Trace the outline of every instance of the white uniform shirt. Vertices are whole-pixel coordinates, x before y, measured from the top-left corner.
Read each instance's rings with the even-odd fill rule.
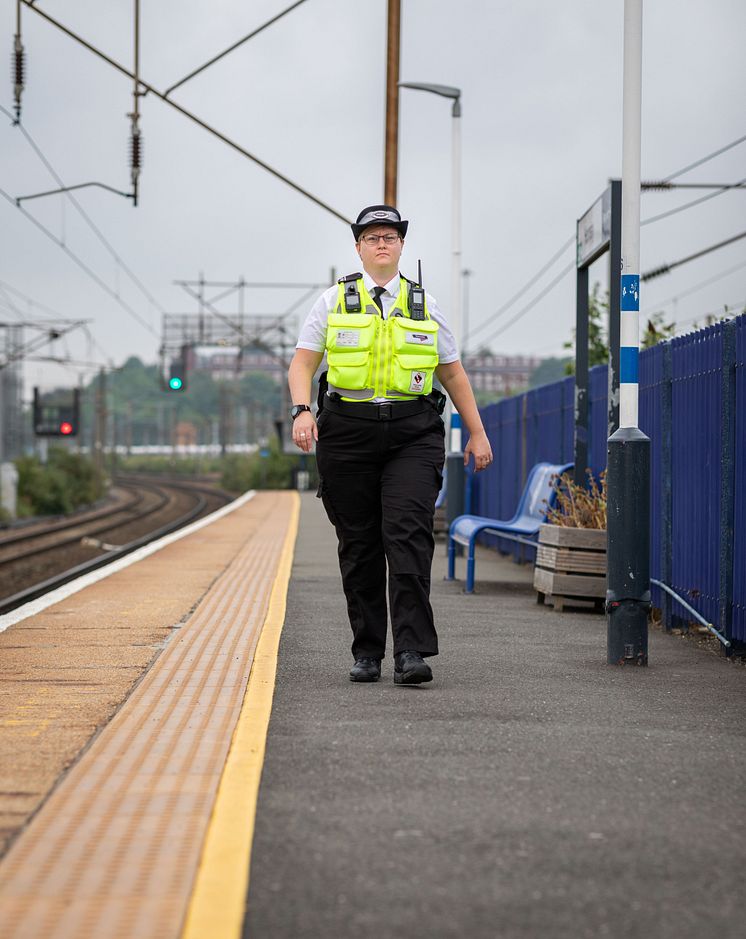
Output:
[[[325,350],[328,314],[336,307],[339,286],[335,284],[324,292],[313,305],[302,326],[296,348],[319,352]],[[439,324],[438,337],[438,355],[440,364],[448,364],[458,360],[459,356],[454,336],[435,299],[428,293],[426,299],[428,314]],[[387,318],[399,292],[400,286],[400,275],[398,274],[385,285],[385,290],[381,295],[384,318]],[[363,278],[366,289],[372,297],[373,291],[377,285],[370,275],[365,271]]]

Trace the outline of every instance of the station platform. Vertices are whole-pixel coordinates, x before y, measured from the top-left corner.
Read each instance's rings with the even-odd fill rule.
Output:
[[[608,668],[604,616],[536,606],[529,569],[487,551],[479,563],[478,593],[465,597],[461,582],[445,582],[445,548],[440,544],[433,569],[433,602],[442,645],[429,686],[394,686],[390,656],[376,685],[349,683],[350,639],[332,529],[312,494],[259,493],[213,523],[0,632],[0,818],[10,846],[0,864],[0,920],[2,937],[187,937],[521,937],[742,937],[742,873],[746,865],[746,811],[744,807],[746,670],[683,639],[651,631],[649,669]]]

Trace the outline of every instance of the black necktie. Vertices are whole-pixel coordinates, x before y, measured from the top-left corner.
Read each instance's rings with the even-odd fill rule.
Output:
[[[373,291],[373,298],[374,302],[383,315],[383,307],[381,297],[381,295],[385,292],[386,288],[378,286],[376,286]]]

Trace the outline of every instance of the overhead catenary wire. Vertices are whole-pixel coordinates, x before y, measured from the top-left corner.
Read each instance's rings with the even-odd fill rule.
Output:
[[[81,259],[65,244],[39,221],[22,207],[17,205],[14,200],[4,189],[0,188],[0,194],[6,201],[20,212],[36,227],[58,246],[82,270],[124,310],[131,316],[144,328],[154,336],[159,339],[158,333],[138,312],[127,303],[111,288]]]
[[[27,304],[45,312],[55,319],[50,322],[39,320],[37,324],[52,326],[56,323],[63,322],[61,323],[79,322],[63,315],[57,310],[33,298],[4,281],[0,280],[0,287],[6,292],[12,293],[21,299]],[[113,361],[111,356],[92,335],[86,323],[82,328],[89,341],[109,362]]]
[[[90,345],[96,348],[110,366],[113,362],[113,358],[93,336],[86,322],[72,319],[64,316],[58,311],[38,301],[4,281],[0,280],[0,291],[5,295],[6,301],[0,300],[1,305],[23,317],[29,318],[29,312],[21,313],[8,297],[8,293],[14,294],[31,307],[36,307],[51,316],[52,320],[35,319],[34,324],[40,328],[52,328],[56,325],[82,322],[81,330],[85,333]]]
[[[5,299],[0,301],[5,307],[15,313],[18,317],[23,318],[23,314],[14,303],[2,283],[0,283],[0,291]]]
[[[724,186],[716,191],[671,210],[641,221],[641,226],[653,223],[678,213],[706,201],[734,188],[740,188],[746,182],[746,178],[733,185]],[[746,141],[746,134],[722,147],[665,177],[663,183],[669,182],[700,166],[736,146]]]
[[[177,282],[194,299],[198,300],[207,310],[237,333],[241,342],[250,345],[260,341],[263,333],[274,327],[258,327],[250,334],[241,326],[235,323],[229,316],[218,311],[215,306],[217,299],[208,300],[193,289],[190,282]],[[291,314],[300,306],[312,297],[319,285],[315,285],[300,298],[296,301],[284,312],[276,315],[276,322],[279,323]],[[283,359],[276,357],[280,361],[285,364]]]
[[[12,351],[5,356],[4,360],[0,360],[0,369],[5,368],[13,362],[24,358],[29,354],[44,346],[46,343],[57,341],[73,330],[84,326],[84,321],[71,321],[73,322],[58,326],[52,329],[43,329],[41,335],[37,335],[23,345]],[[41,325],[37,328],[42,329]]]
[[[65,194],[78,212],[115,261],[144,295],[161,313],[165,313],[165,309],[150,293],[141,281],[119,255],[74,196],[68,190]],[[24,126],[18,125],[21,131],[27,141],[59,186],[64,187],[65,185],[63,181],[41,149]],[[0,112],[12,118],[11,114],[0,104]]]
[[[522,318],[526,314],[536,306],[536,304],[550,293],[576,265],[574,260],[560,271],[556,277],[534,298],[526,305],[513,317],[495,331],[482,340],[483,343],[489,343],[503,333]]]
[[[0,286],[6,291],[12,293],[31,306],[36,307],[56,318],[63,319],[65,318],[56,310],[32,298],[5,281],[0,280]]]
[[[729,275],[746,267],[746,261],[728,268],[711,277],[704,280],[656,304],[654,309],[650,309],[647,315],[653,312],[657,312],[661,307],[665,307],[672,303],[689,296],[697,291],[718,281]]]
[[[186,116],[224,141],[250,159],[252,159],[268,171],[282,180],[342,220],[347,221],[342,215],[320,201],[280,174],[246,151],[238,145],[207,125],[194,115],[167,99],[165,95],[158,92],[146,83],[141,81],[141,86],[148,91],[152,91],[156,95],[174,107]],[[131,73],[122,66],[92,46],[80,37],[76,35],[43,11],[33,7],[32,0],[22,0],[28,7],[36,10],[39,14],[68,35],[80,43],[123,73],[131,77]],[[668,179],[672,179],[681,174],[715,156],[734,146],[746,137],[744,137],[724,147],[691,165],[682,169],[671,175]],[[493,320],[480,324],[472,333],[487,327],[492,324]],[[520,291],[518,296],[512,301],[511,306],[528,289],[530,289],[530,285]],[[506,311],[511,307],[506,304],[499,315]],[[689,206],[685,206],[673,211],[681,211]],[[719,191],[709,196],[720,195]],[[516,320],[512,320],[510,325]],[[537,278],[542,275],[537,275],[536,280]]]
[[[641,183],[641,191],[671,191],[677,189],[711,189],[715,190],[742,189],[746,187],[743,182],[737,183],[673,183],[665,181],[649,181]]]
[[[671,216],[719,196],[734,189],[740,188],[746,181],[746,177],[734,185],[728,185],[675,208],[640,221],[641,226],[651,224]]]
[[[164,97],[167,97],[172,92],[190,80],[257,35],[305,2],[305,0],[297,0],[293,4],[280,12],[218,54],[202,65],[188,74],[182,79],[165,90]]]
[[[258,165],[277,178],[346,224],[351,224],[351,220],[244,148],[239,144],[208,124],[196,115],[167,97],[140,77],[139,83],[143,89],[152,94],[241,154]],[[51,24],[129,78],[134,80],[135,76],[131,71],[104,53],[43,10],[34,5],[32,0],[21,0],[25,5]]]
[[[746,230],[720,242],[698,251],[677,261],[662,265],[640,275],[640,280],[644,282],[667,273],[676,268],[729,245],[746,237]]]
[[[744,135],[686,166],[665,177],[664,181],[667,182],[677,178],[682,175],[714,158],[740,144],[746,141],[746,135]]]
[[[464,338],[464,345],[467,339],[472,339],[476,333],[493,324],[495,319],[500,316],[505,312],[533,286],[553,265],[562,255],[575,241],[574,235],[564,243],[536,274],[532,276],[526,284],[518,291],[495,313],[491,319],[484,321],[469,332]]]
[[[547,264],[490,319],[484,321],[471,331],[470,338],[477,332],[493,324],[495,318],[511,307],[552,265],[575,239],[571,237]],[[642,221],[640,225],[647,225],[685,210],[732,189],[741,188],[746,182],[746,178],[734,184],[728,184],[705,196],[658,215]],[[669,182],[745,141],[746,134],[666,177],[663,182]],[[552,283],[545,293],[541,294],[503,327],[488,336],[483,342],[491,341],[520,319],[568,273],[574,265],[569,265]],[[675,267],[702,255],[698,254],[676,263]],[[706,249],[704,253],[715,250],[728,242]]]
[[[110,361],[102,362],[77,360],[69,357],[65,358],[57,356],[39,356],[31,355],[25,357],[25,361],[55,363],[71,369],[75,368],[84,369],[98,369],[110,367]]]

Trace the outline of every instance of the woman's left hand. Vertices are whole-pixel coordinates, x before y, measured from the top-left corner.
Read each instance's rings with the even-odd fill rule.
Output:
[[[468,465],[470,453],[474,458],[474,465],[476,473],[485,469],[492,463],[493,457],[491,447],[486,434],[483,430],[473,435],[471,435],[464,451],[464,466]]]

